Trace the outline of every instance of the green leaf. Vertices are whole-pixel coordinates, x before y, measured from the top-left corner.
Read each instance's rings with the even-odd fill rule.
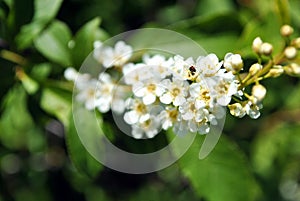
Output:
[[[295,25],[299,25],[300,23],[300,15],[297,13],[299,13],[298,4],[299,6],[299,1],[297,0],[290,0],[289,2],[290,6],[290,10],[291,20]]]
[[[35,0],[34,4],[35,12],[34,16],[33,21],[38,20],[43,20],[48,22],[49,21],[55,17],[63,1],[64,0]]]
[[[45,88],[42,93],[41,100],[40,104],[43,109],[50,114],[51,114],[55,116],[66,126],[68,126],[69,122],[69,116],[71,112],[71,106],[72,108],[71,99],[71,93],[68,93],[64,91],[56,89]]]
[[[86,188],[85,192],[84,192],[86,200],[89,201],[98,201],[103,200],[107,201],[112,200],[106,195],[104,190],[98,187],[92,186],[88,186],[90,187]]]
[[[1,117],[0,122],[0,131],[1,129],[0,139],[5,146],[12,149],[21,149],[28,148],[33,151],[41,148],[44,142],[43,139],[36,141],[35,142],[31,141],[31,137],[35,136],[40,135],[39,131],[36,127],[32,119],[32,118],[27,109],[27,98],[26,93],[21,85],[17,85],[12,88],[6,96],[4,100],[3,105],[4,110]]]
[[[47,29],[43,31],[41,35],[36,39],[35,38],[34,43],[38,51],[51,61],[56,62],[61,65],[66,67],[71,65],[71,61],[70,50],[68,47],[68,44],[71,39],[71,33],[67,25],[62,22],[58,21],[54,21]]]
[[[258,135],[253,144],[252,151],[252,155],[253,165],[256,172],[260,175],[264,177],[268,177],[270,178],[278,174],[277,170],[280,166],[284,166],[289,159],[290,159],[292,155],[297,155],[299,158],[300,152],[300,125],[290,125],[281,123],[275,126],[272,126],[271,129],[263,132]],[[274,167],[275,163],[278,166]]]
[[[284,24],[290,24],[290,12],[289,1],[287,0],[277,0],[276,2],[277,6],[278,14],[281,18],[281,23]]]
[[[13,0],[9,1],[6,1],[6,3],[9,8],[8,17],[7,15],[6,23],[9,30],[9,34],[10,32],[11,36],[6,36],[9,37],[14,38],[15,34],[17,34],[18,33],[21,26],[25,24],[29,23],[32,18],[33,12],[33,0],[21,0],[23,1],[17,0]]]
[[[61,5],[62,1],[63,0],[35,0],[34,5],[34,11],[35,11],[32,22],[21,27],[21,30],[16,37],[16,41],[18,49],[24,49],[29,47],[32,43],[39,35],[46,26],[56,15]]]
[[[276,7],[276,1],[272,0],[253,0],[252,6],[253,4],[253,10],[255,10],[256,11],[258,16],[262,18],[265,18],[267,14],[274,13],[274,11]]]
[[[203,16],[210,16],[222,14],[228,12],[230,12],[234,10],[234,6],[231,0],[221,0],[223,1],[215,0],[202,0],[201,2],[200,0],[197,9],[197,14]]]
[[[93,112],[89,111],[84,108],[78,110],[79,113],[74,114],[70,115],[68,130],[66,138],[69,154],[73,163],[79,172],[87,175],[88,176],[93,178],[97,176],[103,167],[95,158],[93,158],[83,145],[81,140],[78,135],[78,128],[84,128],[87,135],[92,134],[97,130],[97,125],[93,124],[95,116]],[[81,115],[79,117],[85,121],[81,121],[75,126],[73,115]],[[91,139],[90,143],[92,143],[96,139]]]
[[[220,59],[224,57],[226,53],[235,51],[235,47],[238,37],[232,34],[220,34],[220,35],[212,37],[210,37],[204,36],[196,40],[199,45],[207,51],[207,52],[216,54]]]
[[[178,4],[174,4],[176,5],[173,5],[163,8],[160,9],[157,15],[158,20],[167,24],[174,23],[184,19],[187,17],[187,13],[186,12],[182,6]]]
[[[200,161],[198,157],[200,148],[203,141],[203,136],[198,135],[193,144],[184,156],[178,161],[185,176],[189,179],[197,194],[209,201],[220,201],[229,200],[234,201],[247,200],[251,201],[256,199],[258,195],[258,187],[250,170],[243,153],[228,139],[223,136],[221,137],[219,142],[213,151],[204,159]]]
[[[42,63],[34,65],[30,73],[30,77],[31,76],[37,80],[41,81],[48,77],[49,74],[51,73],[52,67],[50,63]]]
[[[229,13],[225,13],[219,14],[215,16],[206,16],[208,17],[197,16],[186,20],[180,21],[169,26],[171,28],[175,30],[175,31],[179,31],[183,33],[188,36],[192,36],[192,38],[198,38],[203,37],[202,34],[204,33],[208,34],[206,37],[218,38],[218,34],[225,33],[230,33],[236,35],[240,34],[241,31],[243,27],[240,21],[237,17],[235,12],[227,12]],[[226,24],[226,26],[223,25]]]
[[[38,36],[44,28],[44,22],[40,21],[36,21],[26,25],[22,26],[20,31],[16,37],[16,43],[18,48],[22,50],[30,46],[35,38],[38,37]]]
[[[292,93],[288,93],[288,98],[283,99],[285,100],[285,107],[288,109],[292,109],[294,110],[299,109],[300,105],[300,84],[296,85],[298,86],[293,85],[290,87],[295,87],[292,89]]]
[[[187,201],[185,200],[194,201],[198,201],[197,197],[191,192],[189,192],[189,189],[183,189],[185,190],[179,189],[173,189],[168,186],[168,184],[156,183],[154,183],[154,185],[150,183],[142,188],[138,191],[133,194],[129,197],[128,201],[136,201],[140,200],[147,201],[152,201],[163,200],[170,201],[168,200],[177,201]],[[172,180],[176,180],[178,178],[174,179]]]
[[[99,28],[100,24],[101,21],[99,17],[97,17],[90,21],[85,24],[76,34],[74,40],[75,44],[73,49],[72,50],[72,55],[73,63],[77,66],[81,66],[82,63],[87,56],[92,52],[93,48],[93,42],[96,40],[103,40],[107,38],[107,34],[102,30]]]
[[[17,189],[16,190],[13,195],[15,201],[28,201],[37,200],[50,201],[52,200],[50,191],[48,187],[43,185],[42,186],[36,185],[25,185],[27,186],[23,186]],[[41,178],[35,177],[36,180],[40,179]]]
[[[223,58],[227,52],[237,52],[236,47],[238,44],[238,39],[243,27],[241,23],[237,17],[235,12],[228,12],[226,13],[221,13],[217,15],[210,15],[205,17],[199,16],[195,17],[175,23],[169,27],[176,31],[181,33],[189,37],[198,43],[206,52],[211,53],[215,53],[219,58]],[[223,25],[226,24],[226,26]]]

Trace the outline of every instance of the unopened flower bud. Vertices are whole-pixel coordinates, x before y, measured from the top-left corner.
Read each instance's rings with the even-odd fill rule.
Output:
[[[267,91],[265,87],[264,86],[260,84],[257,84],[253,86],[252,90],[252,94],[258,101],[262,101],[263,100],[265,96]]]
[[[67,80],[71,81],[75,81],[75,80],[78,75],[78,73],[74,68],[70,67],[66,69],[64,73],[64,76]]]
[[[243,61],[240,55],[238,54],[227,53],[225,56],[224,61],[224,66],[228,72],[229,71],[237,72],[240,71],[243,67]]]
[[[256,63],[252,65],[249,70],[250,75],[254,75],[258,73],[262,68],[262,66],[263,65]]]
[[[293,39],[292,44],[293,45],[298,49],[300,49],[300,37],[299,37],[295,39]]]
[[[286,37],[291,35],[293,33],[294,29],[289,25],[283,25],[280,30],[281,35]]]
[[[271,69],[270,70],[265,77],[267,78],[270,77],[276,78],[277,77],[284,73],[284,68],[283,70],[282,66],[278,65],[276,66],[275,66]]]
[[[252,46],[253,51],[258,54],[260,53],[260,49],[262,44],[263,44],[263,42],[260,37],[256,37],[253,41]]]
[[[273,46],[269,43],[266,43],[266,42],[262,44],[260,48],[260,53],[266,55],[267,56],[271,54],[273,50]]]
[[[296,57],[297,53],[297,49],[295,47],[291,46],[287,47],[286,47],[284,51],[285,57],[289,59],[294,59]]]
[[[284,69],[286,73],[292,76],[299,76],[300,74],[300,66],[298,65],[299,64],[293,63],[291,64],[287,66],[286,65]]]
[[[235,104],[228,105],[228,107],[230,111],[231,115],[241,118],[244,116],[245,116],[246,112],[243,106],[239,103],[233,103]]]

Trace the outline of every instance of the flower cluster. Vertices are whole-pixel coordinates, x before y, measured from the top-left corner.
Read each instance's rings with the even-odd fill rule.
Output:
[[[190,131],[205,134],[209,132],[210,125],[217,125],[217,118],[221,118],[225,115],[222,106],[227,106],[231,100],[231,96],[237,93],[238,83],[233,74],[221,68],[222,64],[214,54],[210,54],[206,56],[199,56],[195,62],[192,58],[185,59],[179,55],[169,58],[159,55],[150,56],[146,54],[143,58],[143,63],[135,64],[130,63],[124,66],[124,74],[125,84],[130,85],[133,93],[133,97],[129,98],[127,106],[128,110],[124,116],[125,121],[133,127],[133,136],[139,138],[144,134],[148,137],[152,137],[158,133],[160,128],[166,130],[173,126],[175,132],[182,135]]]
[[[171,128],[179,135],[183,135],[189,132],[197,132],[201,134],[206,134],[210,131],[210,127],[218,124],[218,120],[224,117],[225,113],[224,107],[228,107],[231,114],[237,117],[249,116],[254,119],[259,117],[262,106],[262,101],[266,95],[267,89],[260,83],[264,78],[276,77],[284,73],[291,75],[300,75],[299,65],[293,62],[281,66],[283,59],[290,60],[294,59],[299,48],[299,38],[292,40],[278,57],[272,58],[273,46],[269,43],[264,42],[258,37],[253,41],[252,48],[259,58],[259,62],[255,63],[249,68],[249,72],[245,72],[242,58],[239,54],[227,53],[223,61],[219,61],[215,54],[210,54],[196,58],[184,58],[179,55],[167,57],[165,55],[145,53],[141,58],[139,63],[133,63],[132,58],[134,54],[133,48],[122,41],[118,41],[114,47],[107,47],[97,40],[94,44],[93,58],[107,70],[95,78],[88,74],[82,74],[69,67],[65,72],[66,79],[74,81],[77,91],[76,100],[83,102],[88,110],[98,109],[102,114],[111,110],[119,114],[123,114],[125,122],[132,127],[132,136],[136,138],[151,138],[158,134],[161,129],[166,130]],[[282,37],[290,37],[292,30],[291,26],[285,25],[281,30]],[[246,94],[245,89],[248,85],[252,86],[251,94]],[[261,62],[263,57],[268,58],[266,63]]]

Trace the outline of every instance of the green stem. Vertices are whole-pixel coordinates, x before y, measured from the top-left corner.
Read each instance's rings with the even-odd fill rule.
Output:
[[[239,103],[243,103],[241,102],[243,101],[234,96],[232,96],[232,99],[237,102]]]
[[[273,58],[266,64],[262,70],[258,72],[255,76],[251,77],[252,76],[248,74],[246,78],[243,81],[240,87],[240,89],[241,89],[253,83],[261,80],[265,78],[265,76],[270,70],[274,65],[278,65],[282,60],[284,57],[284,53],[281,53],[274,58],[270,57]]]
[[[239,72],[237,72],[237,77],[240,83],[242,83],[242,80]]]
[[[17,64],[21,66],[24,66],[26,63],[26,59],[20,55],[8,50],[1,50],[0,53],[0,57],[1,57],[6,60],[10,61]]]
[[[70,82],[60,81],[48,79],[49,80],[44,81],[41,83],[39,83],[46,87],[53,87],[62,89],[68,91],[72,92],[74,87],[73,83]]]

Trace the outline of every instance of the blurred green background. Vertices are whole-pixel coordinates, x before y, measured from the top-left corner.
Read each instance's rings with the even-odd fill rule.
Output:
[[[294,36],[300,36],[300,0],[168,0],[164,1],[153,0],[0,0],[0,82],[0,175],[0,201],[33,201],[38,200],[51,201],[70,200],[74,201],[125,200],[135,201],[142,200],[150,201],[163,200],[248,201],[261,200],[284,201],[300,201],[300,84],[298,79],[283,75],[279,78],[263,81],[268,90],[261,116],[257,121],[249,118],[239,119],[227,115],[224,132],[214,151],[205,160],[198,160],[198,152],[203,139],[199,136],[186,154],[178,162],[164,170],[144,175],[133,175],[116,172],[100,165],[88,154],[80,143],[70,116],[71,107],[72,85],[63,78],[63,72],[67,67],[72,66],[78,69],[86,56],[92,51],[93,40],[104,40],[121,32],[143,27],[154,27],[171,29],[184,34],[196,41],[208,51],[215,53],[222,59],[227,51],[242,54],[247,67],[256,60],[255,55],[251,51],[252,40],[257,36],[273,44],[275,53],[281,50],[283,42],[279,32],[280,26],[287,23],[293,26],[295,30]],[[139,146],[138,142],[120,135],[110,122],[102,125],[107,135],[118,145],[132,151],[143,152],[154,150],[162,144],[166,143],[165,137],[161,134],[147,142],[147,146]],[[110,118],[109,114],[103,116],[104,121]]]

